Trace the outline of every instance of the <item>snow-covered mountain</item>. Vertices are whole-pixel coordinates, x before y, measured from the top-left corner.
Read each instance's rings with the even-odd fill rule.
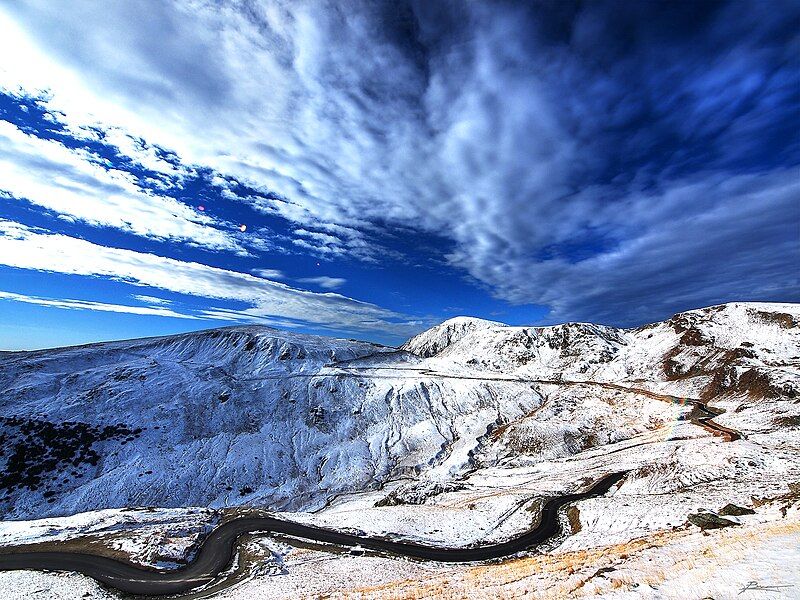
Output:
[[[7,517],[43,516],[106,507],[141,505],[174,506],[188,505],[219,506],[252,502],[278,508],[305,508],[321,505],[331,494],[378,485],[390,476],[421,468],[468,462],[468,448],[459,446],[464,436],[478,437],[503,414],[517,417],[540,400],[528,387],[518,401],[520,384],[408,376],[398,370],[383,376],[374,369],[394,367],[399,356],[390,349],[365,343],[292,334],[258,326],[229,328],[175,336],[3,356],[0,378],[4,463],[2,510]],[[352,361],[362,357],[375,368],[361,376]],[[415,358],[401,356],[403,365]]]
[[[509,327],[502,323],[477,318],[465,317],[454,317],[415,336],[402,345],[402,349],[424,358],[437,355],[458,343],[464,338],[476,332],[492,331],[498,328],[504,328]]]
[[[482,319],[454,318],[418,335],[397,349],[360,342],[301,335],[259,326],[234,327],[166,337],[0,355],[0,467],[0,514],[7,519],[42,517],[123,506],[224,506],[254,504],[282,510],[305,510],[321,507],[338,493],[374,489],[399,476],[411,479],[403,492],[410,498],[419,490],[442,489],[476,468],[511,460],[531,464],[612,443],[664,427],[676,414],[676,407],[624,389],[716,400],[728,396],[759,401],[800,396],[800,306],[741,302],[682,313],[665,322],[629,330],[579,323],[545,327],[512,327]],[[621,385],[612,395],[587,392],[563,394],[559,384]]]
[[[431,358],[430,365],[456,364],[471,368],[538,378],[590,379],[596,381],[638,381],[661,387],[680,388],[688,392],[712,396],[739,391],[777,395],[797,393],[796,381],[786,369],[800,365],[800,307],[795,304],[760,303],[731,303],[677,314],[668,320],[633,329],[620,329],[587,323],[569,323],[548,327],[513,327],[478,319],[454,318],[414,337],[403,345],[404,349]]]

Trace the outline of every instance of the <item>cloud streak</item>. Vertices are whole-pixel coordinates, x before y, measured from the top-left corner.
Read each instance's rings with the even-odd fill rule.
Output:
[[[137,300],[146,304],[154,305],[171,305],[173,301],[165,299],[147,295],[135,294],[130,296],[136,300]]]
[[[197,319],[201,317],[180,313],[162,306],[149,306],[143,307],[74,299],[57,299],[0,291],[0,299],[57,308],[75,310],[85,310],[134,314],[138,315],[168,317],[184,319]]]
[[[346,283],[346,279],[326,276],[320,276],[318,277],[301,278],[296,281],[303,283],[310,283],[329,290],[336,289],[340,287]]]
[[[346,331],[389,332],[398,335],[420,330],[422,323],[405,315],[334,293],[317,293],[296,289],[284,284],[238,272],[131,250],[102,246],[73,237],[36,230],[18,223],[0,220],[0,264],[18,268],[84,276],[101,277],[136,285],[199,297],[245,303],[252,316],[281,319],[307,325],[333,326]]]
[[[104,166],[100,157],[85,150],[69,148],[57,141],[43,139],[27,133],[9,122],[0,121],[0,190],[13,198],[21,199],[64,217],[82,221],[94,226],[110,227],[144,237],[185,242],[210,249],[246,252],[233,236],[215,227],[213,219],[170,197],[162,196],[142,190],[129,173]]]
[[[286,275],[282,271],[275,269],[260,268],[258,269],[253,269],[252,272],[253,274],[265,279],[278,280],[286,279]]]
[[[653,314],[669,315],[678,306],[689,308],[741,299],[762,300],[781,298],[800,301],[800,275],[795,267],[799,262],[800,182],[798,170],[792,169],[761,175],[726,176],[721,174],[683,181],[662,191],[641,191],[627,199],[623,206],[598,207],[586,216],[588,230],[603,230],[612,240],[606,249],[586,257],[575,257],[570,245],[551,249],[551,256],[528,262],[518,247],[510,247],[497,263],[491,263],[488,258],[465,254],[450,257],[494,285],[497,293],[521,303],[534,302],[552,307],[551,322],[567,319],[599,321],[632,326],[650,320]],[[492,269],[489,264],[505,265],[503,272]]]

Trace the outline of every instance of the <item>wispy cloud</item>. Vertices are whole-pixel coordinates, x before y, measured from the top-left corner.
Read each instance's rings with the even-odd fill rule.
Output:
[[[58,141],[43,139],[24,132],[9,122],[0,121],[0,190],[13,198],[22,199],[60,215],[98,226],[111,227],[145,237],[180,241],[208,248],[245,252],[233,234],[217,229],[213,219],[170,197],[162,196],[141,189],[131,175],[121,170],[107,168],[99,157],[81,149],[69,148]]]
[[[758,175],[727,176],[719,173],[674,183],[659,191],[639,191],[624,199],[624,204],[604,206],[590,203],[580,217],[590,229],[605,231],[611,239],[602,250],[594,249],[589,256],[583,256],[567,243],[551,248],[549,257],[526,261],[525,245],[498,247],[488,244],[486,252],[494,251],[496,259],[464,252],[450,257],[491,284],[497,293],[520,303],[534,302],[552,307],[551,321],[574,319],[631,325],[647,322],[654,315],[668,315],[674,311],[741,299],[756,300],[800,300],[800,247],[797,240],[800,221],[800,178],[795,168]]]
[[[142,302],[147,304],[164,305],[171,305],[173,301],[149,295],[133,294],[131,297]]]
[[[274,269],[258,268],[260,269],[253,269],[251,272],[256,275],[263,278],[273,280],[279,280],[286,279],[286,275],[280,270]]]
[[[650,319],[691,304],[764,295],[776,299],[800,299],[792,267],[798,257],[790,224],[797,214],[786,198],[788,170],[799,164],[797,91],[800,80],[796,60],[798,8],[796,2],[741,3],[522,3],[352,2],[346,11],[324,3],[112,3],[99,12],[94,2],[74,1],[68,11],[43,0],[6,3],[0,10],[0,87],[13,92],[49,93],[45,106],[60,112],[75,132],[95,124],[176,152],[184,162],[217,172],[216,182],[233,197],[232,179],[274,196],[241,199],[293,222],[296,249],[332,258],[381,259],[380,235],[401,226],[447,238],[450,262],[506,300],[547,304],[562,318]],[[179,212],[157,225],[131,214],[131,227],[143,235],[188,240],[219,247],[236,244],[207,223]],[[80,219],[124,228],[118,217],[91,209],[91,200],[72,208],[53,200],[24,176],[16,162],[17,194]],[[761,203],[751,213],[740,202]],[[150,197],[147,210],[160,210]]]
[[[123,313],[140,315],[168,317],[184,319],[197,319],[202,317],[180,313],[162,306],[135,306],[84,300],[68,299],[57,299],[0,291],[0,299],[57,308],[75,310],[84,310]]]
[[[243,314],[289,320],[307,324],[328,326],[334,324],[341,330],[401,333],[410,333],[421,329],[421,322],[408,316],[334,293],[314,293],[248,274],[155,255],[99,245],[73,237],[36,230],[18,223],[0,220],[0,264],[19,268],[87,276],[103,277],[136,285],[194,296],[243,302],[248,305]]]
[[[302,283],[310,283],[318,286],[324,289],[337,289],[346,283],[347,279],[325,276],[321,276],[317,277],[302,278],[295,280]]]

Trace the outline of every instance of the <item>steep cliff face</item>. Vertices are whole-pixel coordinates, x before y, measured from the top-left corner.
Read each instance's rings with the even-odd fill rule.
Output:
[[[29,518],[122,506],[222,506],[249,504],[295,510],[319,507],[336,494],[375,488],[398,476],[411,477],[427,490],[479,467],[513,459],[528,464],[571,455],[657,429],[678,418],[682,409],[638,393],[597,387],[610,382],[631,389],[710,398],[790,398],[797,395],[800,358],[800,312],[795,305],[735,304],[688,312],[661,323],[630,330],[581,323],[544,327],[510,327],[481,319],[454,318],[411,339],[399,350],[366,343],[300,335],[263,327],[237,327],[173,336],[25,353],[10,353],[0,356],[0,467],[0,512],[4,518]],[[573,387],[584,381],[595,387]]]

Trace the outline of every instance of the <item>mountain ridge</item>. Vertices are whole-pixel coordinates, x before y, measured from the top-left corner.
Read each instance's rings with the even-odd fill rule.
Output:
[[[793,366],[800,357],[800,305],[737,303],[681,313],[666,321],[630,329],[571,323],[545,327],[512,327],[483,320],[455,319],[415,336],[423,355],[403,349],[247,325],[191,333],[3,355],[0,364],[0,418],[4,419],[2,465],[9,475],[0,483],[0,510],[6,518],[30,518],[129,505],[218,507],[255,504],[282,510],[307,510],[323,506],[329,498],[345,492],[379,488],[398,477],[411,476],[424,490],[460,477],[476,466],[507,460],[547,461],[638,435],[675,417],[675,410],[633,393],[610,405],[600,389],[583,397],[552,392],[552,382],[625,383],[629,388],[688,397],[796,397],[800,388]]]

